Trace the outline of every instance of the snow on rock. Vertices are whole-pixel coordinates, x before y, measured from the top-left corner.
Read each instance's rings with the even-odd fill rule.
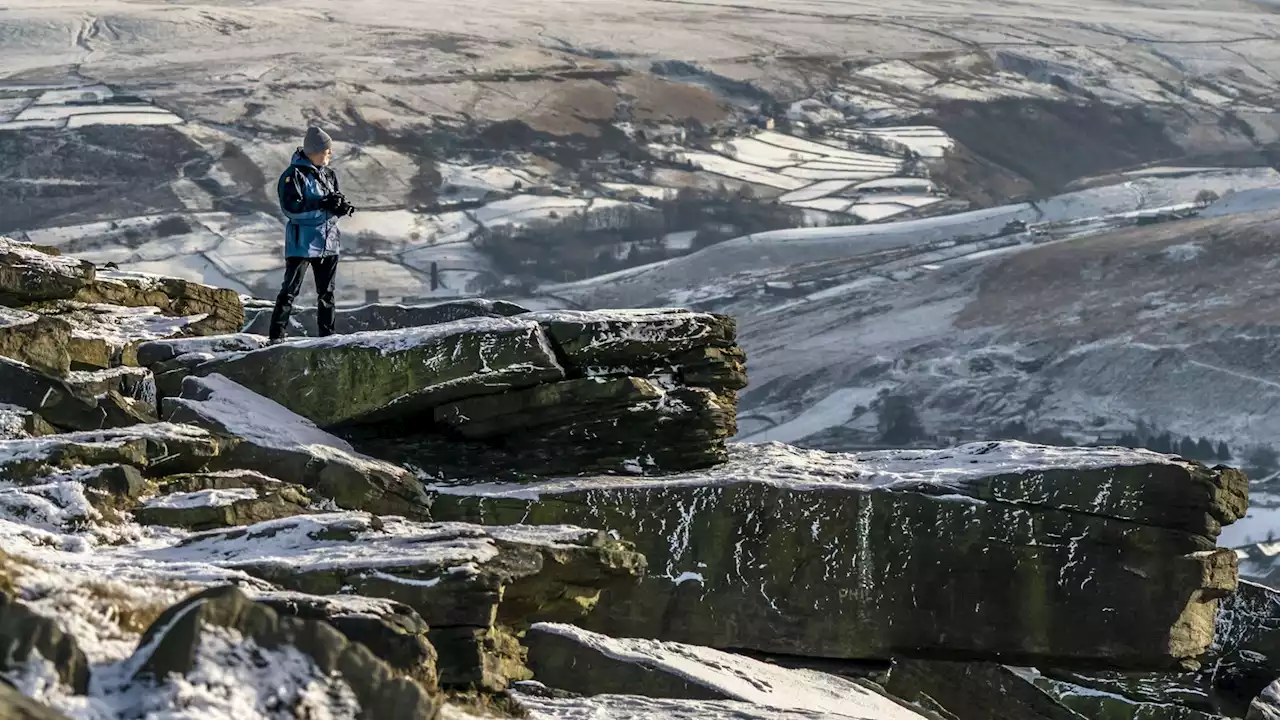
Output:
[[[258,499],[258,491],[252,488],[231,488],[229,489],[214,489],[183,493],[176,493],[155,497],[144,502],[144,506],[148,508],[175,509],[218,507],[230,505],[238,501]]]
[[[204,563],[231,568],[244,566],[289,568],[306,571],[412,568],[424,567],[438,571],[471,563],[483,563],[498,556],[498,550],[485,533],[466,525],[423,525],[395,519],[382,523],[357,513],[330,513],[268,521],[242,530],[214,531],[193,535],[178,545],[140,553],[145,557],[172,563]]]
[[[836,713],[802,710],[789,710],[755,706],[748,703],[729,701],[698,701],[653,699],[635,695],[606,695],[589,698],[553,699],[522,693],[516,696],[519,704],[526,709],[535,720],[668,720],[880,720],[876,715]]]
[[[940,492],[962,492],[967,482],[1005,474],[1031,475],[1052,470],[1079,471],[1154,464],[1190,467],[1185,461],[1143,449],[1054,447],[1011,441],[992,443],[972,443],[945,450],[898,450],[861,453],[837,453],[799,448],[777,442],[732,444],[730,462],[712,469],[652,478],[616,478],[610,483],[619,488],[669,487],[685,485],[712,486],[745,481],[801,490],[818,490],[829,486],[865,490],[876,489],[915,488],[923,484],[935,484]],[[595,487],[597,481],[589,478],[556,480],[518,485],[483,485],[441,486],[433,489],[446,494],[471,494],[480,492],[499,497],[531,498]]]
[[[539,681],[555,688],[588,695],[639,692],[651,697],[669,697],[645,680],[658,674],[692,686],[687,694],[678,687],[667,687],[671,697],[736,700],[758,706],[789,710],[803,710],[886,720],[915,720],[921,716],[884,695],[852,681],[812,671],[790,669],[709,648],[647,639],[613,638],[565,624],[541,623],[531,626],[524,643],[530,648],[529,664]]]
[[[332,448],[343,453],[354,454],[354,450],[348,442],[320,429],[312,422],[296,414],[279,404],[255,393],[219,374],[215,373],[196,380],[201,390],[198,394],[199,412],[218,423],[230,433],[253,444],[269,448],[288,449],[303,447],[318,451],[322,448]],[[182,403],[181,399],[173,399],[172,403]]]

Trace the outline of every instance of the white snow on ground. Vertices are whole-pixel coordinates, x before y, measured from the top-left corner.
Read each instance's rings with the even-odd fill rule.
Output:
[[[266,648],[230,629],[209,627],[201,635],[192,672],[171,676],[154,685],[128,682],[132,662],[97,667],[89,696],[75,696],[59,683],[51,662],[29,663],[27,670],[16,678],[20,691],[76,720],[115,720],[140,717],[174,720],[279,720],[281,708],[288,708],[288,716],[318,720],[343,720],[356,716],[360,707],[350,687],[341,678],[325,676],[311,658],[291,646]]]
[[[849,212],[866,221],[871,222],[888,218],[901,213],[910,208],[901,204],[887,203],[860,203],[850,206]]]
[[[848,188],[853,182],[845,180],[829,180],[815,183],[800,189],[782,195],[779,200],[786,203],[797,203],[803,201],[820,199]]]
[[[876,396],[877,388],[844,388],[833,392],[809,407],[804,412],[788,421],[742,438],[743,442],[753,443],[770,441],[788,443],[805,438],[827,428],[841,425],[848,421],[858,405],[869,406]]]
[[[905,190],[916,190],[922,192],[928,192],[935,189],[933,182],[927,179],[910,177],[889,177],[857,183],[854,187],[858,190],[873,190],[884,189],[900,191]]]
[[[833,486],[864,489],[931,484],[947,490],[959,490],[967,482],[998,474],[1033,473],[1066,468],[1079,470],[1149,464],[1178,464],[1183,461],[1149,451],[1120,448],[1047,447],[1012,441],[1000,443],[975,442],[941,450],[898,450],[857,453],[832,453],[798,448],[776,442],[731,444],[728,463],[707,470],[656,477],[610,477],[607,481],[611,488],[630,488],[757,483],[807,490]],[[535,500],[543,496],[598,488],[600,478],[551,480],[517,485],[506,484],[436,485],[429,489],[446,494],[491,496]]]
[[[1243,190],[1238,192],[1228,194],[1211,204],[1200,212],[1201,217],[1215,217],[1239,213],[1265,211],[1280,208],[1280,186],[1274,186]]]
[[[729,698],[759,706],[788,710],[806,710],[852,717],[865,717],[877,720],[917,720],[920,716],[888,698],[846,679],[812,671],[787,669],[738,655],[703,647],[644,639],[616,639],[564,624],[538,623],[530,629],[561,636],[612,659],[635,664],[657,672],[670,674],[720,693]]]
[[[690,151],[658,145],[649,148],[659,156],[668,154],[677,162],[687,162],[696,168],[729,178],[785,190],[795,190],[806,185],[804,181],[719,155],[705,152]]]
[[[41,98],[24,109],[5,122],[0,122],[0,131],[8,130],[15,131],[32,127],[73,128],[94,125],[161,125],[182,124],[184,120],[170,111],[143,104],[132,103],[128,104],[95,103],[79,104],[61,104],[68,99],[51,98],[49,93],[45,93]],[[94,88],[90,88],[87,93],[92,94]]]

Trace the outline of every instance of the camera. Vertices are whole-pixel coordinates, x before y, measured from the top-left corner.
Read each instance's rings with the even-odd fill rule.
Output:
[[[350,204],[343,194],[339,192],[330,194],[324,198],[322,208],[339,217],[349,216],[355,213],[356,208]]]

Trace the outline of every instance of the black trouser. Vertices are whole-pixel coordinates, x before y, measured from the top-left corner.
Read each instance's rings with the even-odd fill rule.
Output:
[[[277,298],[270,325],[270,339],[284,338],[294,301],[301,290],[307,264],[312,268],[318,296],[317,318],[318,336],[333,335],[335,319],[334,293],[339,255],[312,258],[296,257],[286,257],[286,267],[283,285]]]

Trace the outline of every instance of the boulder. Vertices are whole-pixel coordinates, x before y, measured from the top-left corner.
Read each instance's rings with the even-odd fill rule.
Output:
[[[711,470],[654,478],[583,477],[523,484],[437,485],[431,507],[433,519],[492,523],[573,524],[603,528],[635,542],[653,569],[641,586],[618,588],[586,622],[588,628],[616,636],[656,638],[716,647],[831,658],[999,659],[1003,662],[1159,671],[1194,664],[1209,648],[1218,601],[1236,588],[1235,554],[1214,547],[1218,529],[1243,514],[1247,483],[1242,474],[1147,452],[1112,448],[1056,448],[1013,443],[975,443],[950,450],[835,454],[771,444],[735,446],[729,463]]]
[[[592,608],[603,588],[633,581],[643,571],[644,559],[621,543],[581,528],[491,528],[454,524],[420,524],[394,517],[381,518],[355,513],[332,513],[294,517],[236,529],[207,532],[146,555],[157,561],[206,563],[247,573],[286,590],[314,595],[352,594],[394,600],[415,610],[432,630],[430,636],[440,653],[440,680],[447,685],[475,685],[496,690],[504,688],[508,677],[494,676],[491,669],[504,667],[504,661],[488,661],[492,649],[510,652],[515,643],[503,644],[499,627],[516,627],[539,620],[574,620]]]
[[[91,283],[85,284],[72,298],[82,303],[112,305],[132,308],[155,307],[165,316],[191,318],[184,331],[194,335],[218,335],[239,332],[244,324],[244,309],[239,295],[235,291],[177,278],[130,272],[108,271],[98,273]]]
[[[144,634],[133,657],[126,661],[136,678],[164,679],[171,674],[185,675],[198,670],[202,654],[213,655],[219,644],[256,644],[265,667],[271,667],[273,655],[277,664],[285,662],[281,654],[290,649],[305,655],[316,667],[320,678],[343,681],[359,705],[354,717],[369,720],[417,720],[434,718],[440,709],[440,699],[413,680],[399,675],[362,645],[353,642],[323,621],[280,615],[267,605],[254,602],[234,587],[222,586],[203,591],[166,610]],[[297,703],[304,688],[269,687],[276,701]],[[299,697],[286,697],[292,689]]]
[[[71,367],[71,358],[67,349],[70,342],[71,329],[67,322],[25,311],[0,307],[0,355],[25,364],[38,371],[55,375],[65,374]]]
[[[582,695],[629,694],[655,698],[683,698],[695,700],[735,700],[782,709],[819,711],[846,716],[855,714],[882,720],[919,720],[922,716],[874,686],[817,672],[782,668],[760,661],[708,648],[652,640],[612,638],[563,624],[541,623],[533,625],[524,636],[529,665],[538,683]]]
[[[66,716],[49,707],[27,697],[0,678],[0,720],[69,720]]]
[[[424,516],[426,495],[419,481],[403,468],[357,454],[347,442],[318,429],[314,424],[272,401],[249,391],[219,374],[206,377],[188,377],[183,384],[183,397],[163,399],[162,412],[166,420],[199,426],[227,440],[223,454],[209,467],[221,470],[253,470],[306,488],[344,508],[420,517]]]
[[[86,467],[108,465],[131,465],[141,469],[150,477],[203,470],[219,453],[222,447],[213,435],[199,428],[163,423],[112,430],[66,433],[36,438],[0,441],[0,476],[14,483],[32,483],[60,472],[79,470]]]
[[[88,691],[90,673],[89,662],[73,637],[63,631],[55,620],[37,614],[20,601],[0,590],[0,673],[16,671],[36,654],[53,665],[59,680],[80,695]]]
[[[64,380],[39,372],[24,364],[0,356],[0,404],[16,406],[32,411],[53,426],[65,430],[92,430],[117,428],[154,420],[154,410],[112,391],[100,397],[77,389]]]
[[[478,317],[509,317],[527,312],[527,309],[511,302],[481,298],[471,298],[426,305],[372,304],[354,308],[339,308],[336,312],[335,325],[337,333],[348,334],[358,332],[392,330],[431,325]],[[287,336],[316,336],[318,331],[315,308],[299,308],[292,313]],[[253,312],[244,328],[244,332],[265,336],[269,334],[273,304],[268,304]]]
[[[94,281],[96,272],[92,264],[78,259],[50,255],[42,252],[29,245],[0,236],[0,304],[13,307],[39,301],[71,298],[80,290]]]
[[[433,326],[296,341],[205,362],[191,371],[198,376],[220,373],[325,428],[350,423],[405,420],[461,398],[523,388],[563,378],[563,373],[539,326],[531,320],[476,318]]]
[[[289,592],[273,592],[257,595],[254,599],[276,611],[280,616],[324,621],[345,635],[349,641],[363,645],[397,672],[418,681],[428,692],[438,690],[437,655],[428,638],[429,627],[416,611],[404,604],[389,600],[346,595],[315,596]]]

